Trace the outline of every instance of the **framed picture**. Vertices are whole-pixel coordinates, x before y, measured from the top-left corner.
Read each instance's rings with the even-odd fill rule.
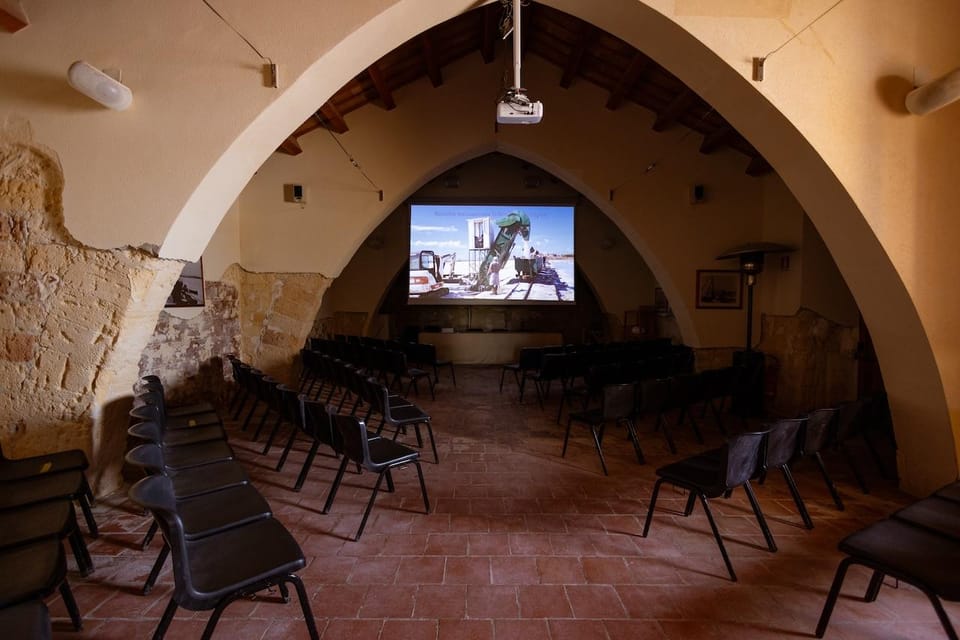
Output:
[[[654,305],[657,316],[668,316],[672,315],[672,310],[669,304],[669,302],[662,288],[658,287],[654,287]]]
[[[697,270],[697,292],[696,307],[703,309],[742,309],[742,276],[740,270]]]
[[[164,307],[201,307],[205,305],[202,259],[185,265]]]

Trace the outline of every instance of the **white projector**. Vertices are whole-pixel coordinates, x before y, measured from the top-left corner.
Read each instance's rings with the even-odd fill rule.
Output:
[[[497,106],[497,112],[496,121],[500,124],[536,124],[540,122],[543,116],[543,105],[541,101],[520,103],[507,101],[500,101]]]

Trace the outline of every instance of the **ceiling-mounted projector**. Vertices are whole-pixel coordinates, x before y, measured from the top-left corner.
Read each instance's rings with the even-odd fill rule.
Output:
[[[543,114],[543,104],[539,101],[532,101],[525,94],[521,82],[521,27],[520,16],[521,0],[512,0],[513,50],[514,86],[506,90],[505,95],[498,101],[496,120],[498,124],[536,124],[541,121]],[[510,4],[510,0],[501,0],[504,5]]]
[[[497,114],[496,119],[498,124],[536,124],[540,122],[543,116],[543,104],[539,101],[531,101],[522,94],[512,94],[501,100],[497,105]]]

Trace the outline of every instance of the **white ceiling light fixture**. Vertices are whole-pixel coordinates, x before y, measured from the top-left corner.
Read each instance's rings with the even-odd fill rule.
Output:
[[[941,77],[916,88],[906,95],[905,104],[908,111],[915,115],[925,115],[948,105],[960,99],[960,68],[957,68]]]
[[[535,124],[541,121],[543,114],[543,104],[539,101],[532,101],[526,94],[521,82],[521,8],[522,0],[512,0],[513,52],[514,85],[508,89],[498,103],[496,119],[498,124]],[[511,0],[500,0],[505,5]],[[502,23],[501,30],[506,29]]]
[[[102,105],[111,109],[119,111],[127,109],[132,103],[132,91],[126,86],[120,82],[120,73],[116,71],[116,78],[84,61],[75,61],[69,68],[67,74],[69,84],[75,89]]]

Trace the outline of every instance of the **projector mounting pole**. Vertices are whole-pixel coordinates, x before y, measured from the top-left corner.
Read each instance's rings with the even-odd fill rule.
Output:
[[[514,27],[513,38],[514,89],[518,91],[522,88],[521,77],[521,22],[521,8],[522,0],[513,0],[513,23]]]

